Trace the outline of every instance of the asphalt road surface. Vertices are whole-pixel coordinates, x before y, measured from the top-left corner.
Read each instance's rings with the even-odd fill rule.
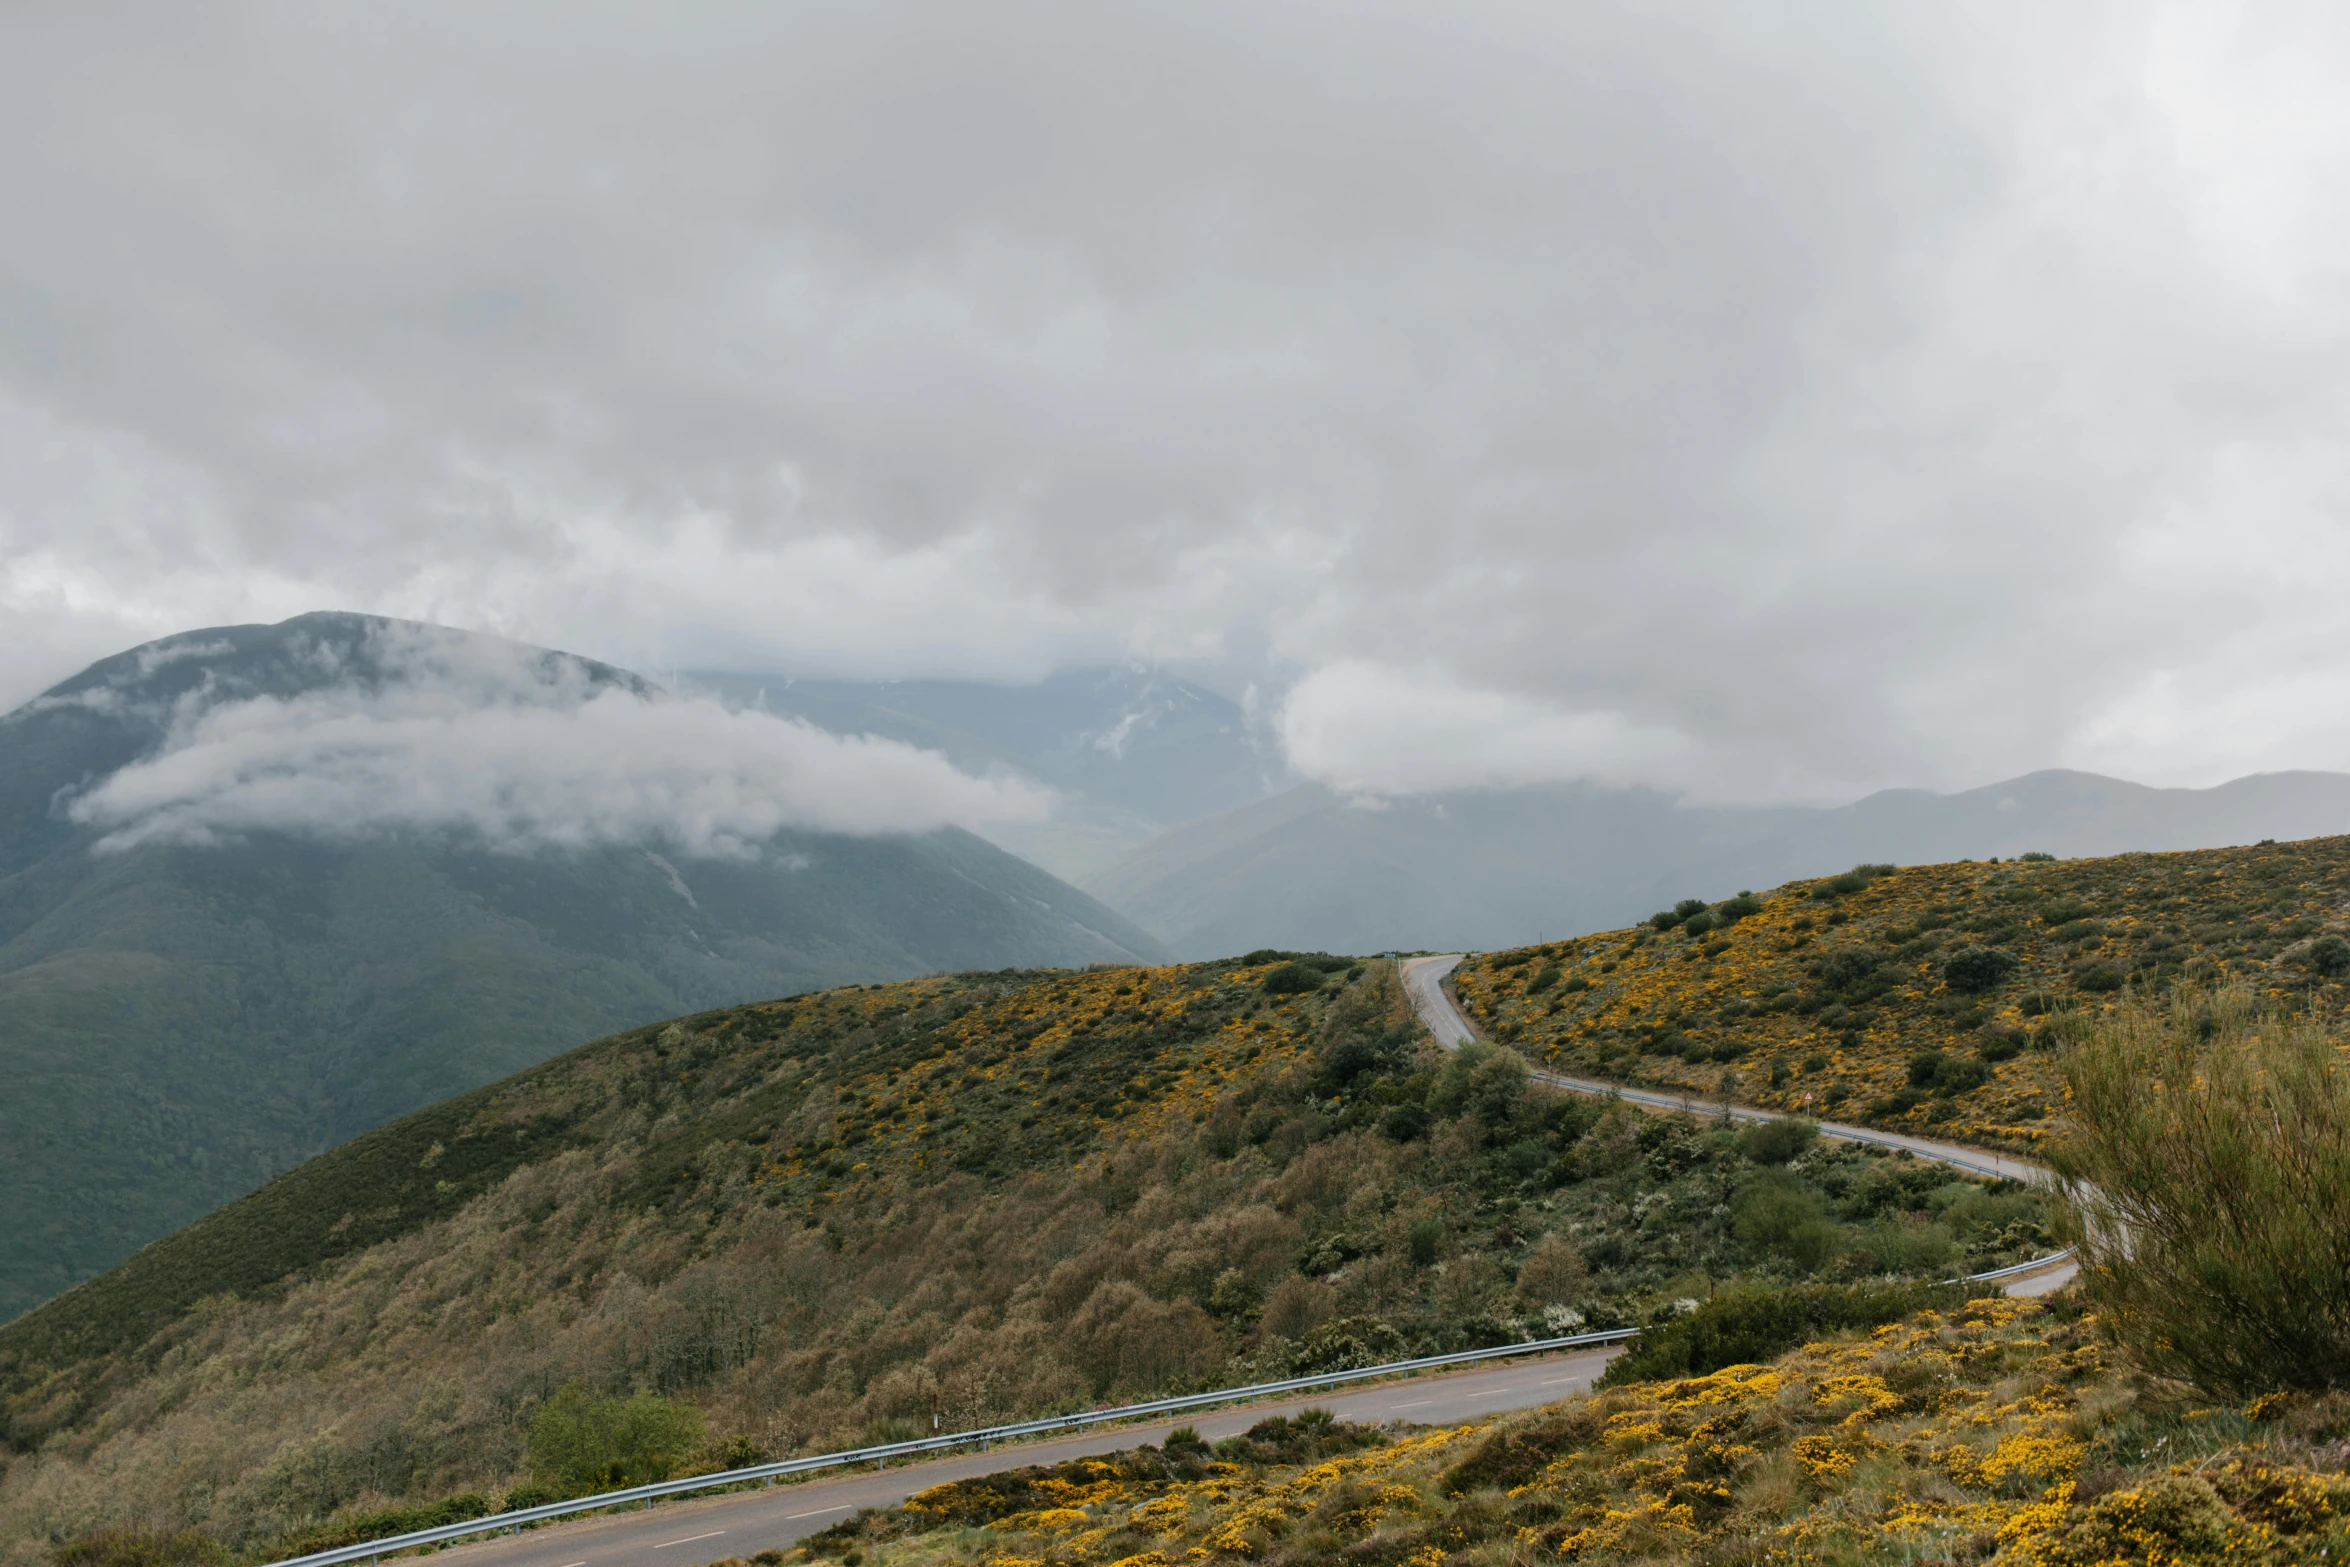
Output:
[[[1899,1149],[1980,1175],[2024,1181],[2044,1181],[2053,1178],[2044,1166],[1992,1151],[1822,1120],[1816,1124],[1824,1137]],[[1435,1038],[1449,1050],[1476,1036],[1441,984],[1464,955],[1457,954],[1404,960],[1401,975],[1414,1008]],[[1702,1114],[1728,1114],[1732,1119],[1753,1122],[1789,1119],[1783,1112],[1720,1103],[1696,1096],[1622,1086],[1537,1070],[1530,1074],[1535,1080],[1575,1092],[1603,1096],[1612,1095],[1644,1108]],[[2010,1295],[2038,1295],[2054,1291],[2078,1272],[2070,1261],[2008,1283],[2005,1288]]]
[[[1209,1441],[1236,1434],[1271,1415],[1317,1408],[1365,1425],[1401,1421],[1433,1426],[1456,1425],[1485,1416],[1543,1405],[1588,1389],[1618,1348],[1609,1347],[1379,1383],[1352,1391],[1234,1406],[1179,1419],[1143,1423],[876,1470],[870,1468],[773,1488],[664,1503],[451,1546],[452,1567],[696,1567],[717,1559],[785,1547],[864,1508],[887,1507],[931,1486],[1003,1470],[1160,1443],[1177,1425],[1191,1424]]]

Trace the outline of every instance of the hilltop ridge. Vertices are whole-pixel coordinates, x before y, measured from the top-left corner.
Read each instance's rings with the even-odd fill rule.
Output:
[[[2281,1002],[2340,1020],[2350,1011],[2350,836],[2251,847],[2059,861],[2049,857],[1908,867],[1871,866],[1710,901],[1691,897],[1639,927],[1466,959],[1453,976],[1465,1011],[1497,1037],[1562,1070],[2002,1147],[2024,1148],[2048,1134],[2062,1098],[2053,1056],[2124,989],[2241,980]]]
[[[2310,772],[2253,775],[2207,789],[2158,789],[2088,773],[2050,769],[1947,795],[1916,789],[1885,790],[1839,808],[1696,806],[1660,790],[1586,783],[1466,790],[1366,802],[1314,784],[1178,827],[1079,880],[1086,889],[1161,936],[1177,956],[1197,957],[1269,944],[1391,951],[1466,946],[1503,948],[1625,924],[1697,888],[1718,899],[1728,889],[1771,886],[1854,862],[1944,863],[2042,850],[2073,857],[2191,849],[2350,832],[2350,774]]]

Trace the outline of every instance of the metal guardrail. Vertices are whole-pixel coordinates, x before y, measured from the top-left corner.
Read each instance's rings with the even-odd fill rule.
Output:
[[[2069,1246],[2046,1256],[1984,1272],[1943,1281],[1948,1284],[1992,1282],[2044,1270],[2074,1258],[2077,1248]]]
[[[1091,1425],[1199,1409],[1413,1372],[1571,1349],[1612,1345],[1639,1335],[1640,1328],[1622,1328],[1479,1349],[1096,1410],[740,1468],[571,1499],[344,1546],[271,1563],[267,1567],[328,1567],[564,1517],[698,1491],[773,1480],[832,1468],[937,1453],[968,1445],[1076,1430]],[[1944,1283],[1989,1282],[2050,1267],[2072,1256],[2072,1247],[2048,1256]]]
[[[285,1559],[268,1567],[327,1567],[571,1515],[702,1490],[773,1480],[829,1468],[930,1454],[968,1445],[1076,1430],[1090,1425],[1204,1408],[1278,1394],[1300,1392],[1403,1373],[1497,1359],[1612,1344],[1637,1335],[1638,1328],[1624,1328],[1455,1353],[1122,1406],[764,1464],[712,1474],[693,1476],[527,1508]]]

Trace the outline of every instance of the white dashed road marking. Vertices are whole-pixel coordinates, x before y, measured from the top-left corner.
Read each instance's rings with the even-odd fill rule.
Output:
[[[658,1542],[653,1548],[657,1549],[705,1540],[723,1535],[726,1530],[715,1530],[666,1542]]]

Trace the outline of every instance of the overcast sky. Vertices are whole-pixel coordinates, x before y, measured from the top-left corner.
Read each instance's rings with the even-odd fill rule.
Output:
[[[2289,766],[2350,767],[2350,310],[2350,15],[2337,6],[1400,3],[533,5],[9,6],[0,24],[0,694],[10,704],[100,655],[169,631],[347,607],[494,631],[651,670],[696,666],[1017,679],[1107,656],[1205,660],[1260,683],[1302,770],[1387,791],[1578,776],[1663,783],[1715,799],[1841,799],[1887,783],[1957,788],[2052,764],[2182,784]]]

